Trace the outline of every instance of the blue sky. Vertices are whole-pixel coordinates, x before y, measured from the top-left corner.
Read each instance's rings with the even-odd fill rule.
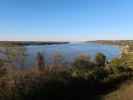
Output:
[[[91,40],[112,39],[133,39],[133,0],[0,0],[0,40],[27,40],[32,41],[30,40],[51,41],[80,41]]]

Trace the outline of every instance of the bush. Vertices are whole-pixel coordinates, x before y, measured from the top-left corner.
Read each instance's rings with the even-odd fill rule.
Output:
[[[97,66],[101,66],[99,67],[103,66],[104,68],[106,60],[106,56],[105,55],[101,53],[97,53],[95,59]]]
[[[73,66],[75,68],[85,68],[89,69],[94,68],[95,65],[94,64],[91,60],[90,62],[90,57],[85,55],[81,55],[74,61]]]
[[[119,74],[117,73],[126,72],[130,72],[132,69],[127,66],[125,62],[124,63],[122,59],[115,58],[117,59],[113,59],[110,64],[110,68],[112,71],[112,73]]]
[[[5,63],[5,61],[4,60],[0,60],[0,77],[4,76],[7,72],[7,71],[4,65]]]

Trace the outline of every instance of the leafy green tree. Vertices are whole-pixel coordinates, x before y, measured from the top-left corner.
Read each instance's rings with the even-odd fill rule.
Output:
[[[79,77],[87,79],[93,76],[93,74],[95,67],[94,63],[91,61],[89,56],[83,54],[79,56],[74,62],[72,66],[73,66],[72,69],[72,76],[77,77]]]
[[[99,66],[105,66],[106,60],[106,56],[102,53],[97,53],[95,59],[96,65]]]

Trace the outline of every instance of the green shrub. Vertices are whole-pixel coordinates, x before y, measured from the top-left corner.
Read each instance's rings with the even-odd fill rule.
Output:
[[[4,76],[7,72],[7,71],[4,65],[5,63],[5,61],[0,59],[0,77]]]
[[[125,62],[124,63],[122,59],[115,58],[117,59],[113,59],[110,64],[110,68],[112,71],[112,72],[117,74],[123,72],[130,72],[131,71],[131,67],[130,69]]]
[[[101,66],[99,67],[103,66],[104,68],[106,61],[106,56],[105,55],[101,53],[97,53],[95,59],[97,66]]]

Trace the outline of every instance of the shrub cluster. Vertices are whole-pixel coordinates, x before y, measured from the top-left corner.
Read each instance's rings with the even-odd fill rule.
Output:
[[[94,61],[90,59],[90,57],[83,55],[77,58],[71,65],[72,67],[67,68],[69,69],[61,70],[51,71],[47,69],[41,70],[30,70],[21,72],[14,75],[6,75],[1,76],[0,83],[0,100],[50,100],[54,99],[63,100],[71,100],[75,99],[80,100],[88,99],[91,100],[95,100],[100,99],[98,95],[116,88],[118,84],[132,76],[132,69],[127,66],[121,59],[114,59],[110,62],[106,64],[107,60],[105,54],[98,53]],[[8,76],[14,76],[9,78]],[[2,71],[1,69],[0,72]]]

